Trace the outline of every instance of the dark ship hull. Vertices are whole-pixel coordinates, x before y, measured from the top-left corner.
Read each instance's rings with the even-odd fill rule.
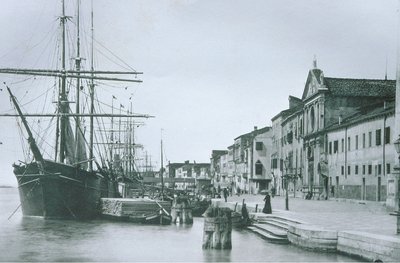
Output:
[[[22,211],[24,216],[37,216],[46,218],[79,219],[95,218],[100,212],[100,198],[105,197],[117,197],[118,193],[116,183],[109,178],[107,174],[103,174],[94,172],[90,172],[65,164],[44,160],[44,171],[40,172],[36,161],[30,164],[18,166],[14,164],[14,173],[17,178]]]

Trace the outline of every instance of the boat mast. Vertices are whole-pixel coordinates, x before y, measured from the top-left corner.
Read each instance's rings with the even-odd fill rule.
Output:
[[[93,117],[94,111],[94,72],[94,41],[94,36],[93,15],[93,0],[91,2],[91,73],[90,94],[90,115],[91,113],[90,120],[90,127],[89,158],[89,170],[93,172],[93,147],[94,127],[93,123],[94,119]]]
[[[28,124],[17,102],[15,97],[12,93],[9,87],[7,85],[7,89],[10,95],[12,101],[19,115],[26,130],[28,134],[28,142],[31,150],[36,161],[38,162],[39,166],[43,166],[44,160],[42,155],[36,143]]]
[[[65,7],[64,0],[62,0],[62,15],[60,19],[62,30],[62,52],[61,56],[62,72],[65,72],[66,68],[65,63],[66,65],[66,57],[65,59],[66,53],[66,36],[65,38],[66,30],[65,25],[68,18],[65,14]],[[58,108],[60,113],[64,114],[68,113],[68,103],[66,93],[66,78],[65,74],[62,74],[61,79],[61,86],[59,94]],[[59,159],[62,164],[65,159],[65,146],[66,128],[66,124],[67,116],[60,116],[60,140]]]
[[[76,114],[80,114],[80,85],[81,87],[80,80],[81,59],[80,54],[80,0],[77,0],[77,27],[76,25],[77,31],[77,45],[76,58],[75,58],[77,75],[76,82],[77,80],[76,87]],[[80,119],[81,118],[77,117],[75,118],[76,122],[75,139],[76,143],[75,148],[75,155],[78,159],[80,155],[79,149],[80,151],[80,140],[81,136],[79,136],[80,130]]]
[[[113,155],[114,139],[113,122],[113,117],[112,115],[111,117],[111,132],[110,139],[111,143],[110,152],[111,168],[113,168],[113,163],[114,159]],[[115,98],[113,94],[112,97],[112,101],[111,108],[112,114],[113,116],[114,109],[114,100]]]
[[[163,193],[164,189],[163,174],[163,149],[162,132],[162,128],[161,130],[161,167],[160,171],[161,185],[161,200],[163,200]]]

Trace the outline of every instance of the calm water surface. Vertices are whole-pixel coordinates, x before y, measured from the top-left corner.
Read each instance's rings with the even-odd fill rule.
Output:
[[[159,226],[137,225],[130,223],[99,220],[85,221],[61,220],[45,220],[38,218],[23,218],[20,209],[8,220],[8,218],[19,205],[18,190],[2,188],[0,192],[0,261],[92,261],[99,262],[142,261],[185,262],[243,261],[296,262],[353,262],[357,260],[345,256],[328,253],[319,253],[303,250],[291,245],[282,245],[272,244],[245,230],[232,232],[232,250],[202,250],[203,218],[195,218],[193,226]]]

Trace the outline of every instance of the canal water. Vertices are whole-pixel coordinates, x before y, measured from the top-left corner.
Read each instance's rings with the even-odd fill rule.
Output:
[[[332,253],[322,253],[307,251],[291,245],[272,244],[245,230],[232,230],[232,250],[202,250],[203,218],[195,218],[193,226],[161,226],[139,225],[123,222],[114,222],[102,220],[81,221],[65,220],[44,220],[40,218],[23,218],[20,208],[9,220],[8,218],[19,205],[18,189],[12,188],[0,188],[0,261],[35,261],[46,262],[50,261],[97,262],[130,262],[134,261],[169,262],[250,262],[353,262],[357,259]]]

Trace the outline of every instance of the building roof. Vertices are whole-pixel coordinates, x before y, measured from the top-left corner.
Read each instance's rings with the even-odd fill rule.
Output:
[[[356,79],[338,78],[334,78],[324,77],[324,83],[329,90],[332,95],[337,96],[346,96],[353,97],[357,96],[368,97],[395,97],[396,81],[394,80],[388,80],[366,79]]]
[[[394,99],[391,100],[361,107],[359,109],[356,113],[354,113],[344,116],[340,124],[338,121],[334,123],[330,126],[325,128],[328,130],[335,130],[366,121],[366,120],[382,116],[386,114],[394,114],[395,110],[395,103]]]
[[[211,158],[214,159],[218,158],[223,155],[227,154],[229,152],[226,150],[212,150],[212,154]]]
[[[255,136],[266,132],[270,130],[271,129],[273,128],[269,126],[267,126],[259,129],[256,129],[250,132],[239,136],[234,139],[235,140],[240,139],[238,138],[243,138],[245,139],[250,137],[251,136]]]

